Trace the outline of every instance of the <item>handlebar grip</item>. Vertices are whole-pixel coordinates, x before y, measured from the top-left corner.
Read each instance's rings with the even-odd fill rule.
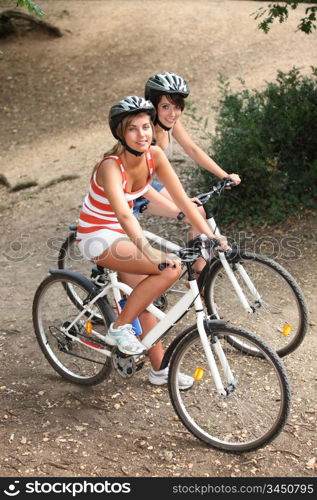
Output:
[[[170,265],[166,263],[162,263],[158,265],[158,269],[161,271],[168,267]]]
[[[228,178],[224,178],[220,181],[219,185],[220,184],[223,186],[232,187],[236,186],[236,183]]]

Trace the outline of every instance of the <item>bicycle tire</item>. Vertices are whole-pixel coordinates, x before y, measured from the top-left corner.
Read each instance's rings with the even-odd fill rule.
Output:
[[[91,277],[91,272],[93,265],[91,262],[84,258],[79,249],[76,240],[77,236],[75,231],[71,231],[68,235],[62,244],[59,250],[57,262],[58,266],[60,270],[68,269],[79,273],[89,278]]]
[[[57,261],[58,269],[63,270],[70,270],[74,272],[77,272],[85,277],[90,278],[92,275],[93,264],[82,256],[78,248],[76,241],[76,233],[71,231],[64,241],[60,248]],[[75,291],[70,282],[68,285],[64,284],[64,288],[68,296],[73,302],[81,310],[80,302],[76,296]],[[103,321],[102,317],[100,316],[99,321]]]
[[[216,261],[211,268],[206,278],[204,290],[204,300],[209,315],[228,320],[233,324],[247,329],[264,338],[278,353],[282,357],[294,351],[300,345],[304,338],[308,327],[308,310],[304,295],[296,281],[287,270],[273,260],[261,255],[245,252],[238,261],[248,273],[261,296],[262,301],[260,305],[252,295],[239,275],[237,269],[236,262],[230,264],[250,304],[255,306],[252,313],[246,313],[220,261]],[[255,351],[253,355],[259,355]]]
[[[290,388],[286,372],[281,358],[262,340],[247,331],[231,326],[215,326],[207,335],[212,347],[216,338],[221,343],[235,380],[234,384],[226,384],[227,396],[222,396],[216,390],[203,347],[196,327],[179,342],[172,355],[169,368],[168,390],[172,404],[183,425],[197,438],[211,447],[227,452],[240,453],[258,449],[266,445],[278,436],[286,422],[290,407]],[[203,369],[203,378],[199,381],[195,381],[192,387],[186,391],[180,391],[178,385],[178,376],[180,372],[193,376],[198,367]],[[227,341],[229,336],[238,338],[238,343],[252,344],[262,353],[261,357],[248,356],[247,350],[243,355]],[[215,358],[223,382],[228,372],[222,369],[216,354]]]
[[[64,332],[64,328],[74,321],[79,311],[77,306],[64,294],[64,288],[70,284],[76,289],[77,294],[82,296],[82,302],[95,291],[94,286],[85,278],[69,271],[59,272],[46,276],[35,292],[32,309],[34,330],[37,340],[44,355],[52,367],[63,377],[71,382],[83,385],[94,385],[100,383],[109,376],[111,369],[111,359],[102,353],[102,349],[108,346],[96,336],[95,332],[105,335],[107,331],[107,327],[113,319],[111,312],[106,300],[99,298],[90,309],[90,315],[93,332],[89,334],[86,329],[86,317],[82,317],[75,322],[70,331],[73,337],[69,338]],[[103,324],[93,321],[94,315],[103,318]]]

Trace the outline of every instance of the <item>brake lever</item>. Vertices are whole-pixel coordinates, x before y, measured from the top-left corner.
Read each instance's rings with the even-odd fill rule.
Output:
[[[198,200],[199,198],[200,203],[199,203],[195,200],[193,200],[193,203],[196,204],[197,207],[203,206],[208,200],[210,198],[206,195],[208,194],[202,194],[197,196]],[[185,214],[183,212],[179,212],[179,213],[177,216],[177,220],[182,220],[185,218]]]

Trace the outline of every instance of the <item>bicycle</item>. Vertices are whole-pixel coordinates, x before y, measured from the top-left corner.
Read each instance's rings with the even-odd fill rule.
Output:
[[[168,383],[169,395],[174,409],[184,426],[197,438],[212,447],[229,452],[244,452],[257,449],[271,442],[281,431],[287,419],[290,406],[290,390],[287,375],[282,361],[271,347],[256,336],[243,329],[227,325],[224,320],[213,320],[206,316],[192,265],[201,256],[208,260],[211,250],[210,240],[202,237],[196,237],[193,246],[181,249],[177,253],[187,270],[189,289],[166,314],[151,303],[146,309],[157,317],[159,323],[141,340],[147,350],[167,333],[194,304],[196,323],[175,337],[166,350],[160,369],[169,366]],[[123,378],[130,378],[144,366],[145,356],[125,356],[115,347],[107,346],[105,338],[107,327],[117,317],[108,300],[109,294],[113,295],[119,311],[122,294],[129,295],[133,289],[118,280],[117,272],[106,270],[109,283],[101,287],[74,271],[54,269],[40,284],[35,294],[33,304],[33,318],[35,333],[41,349],[51,366],[64,378],[77,384],[90,385],[100,383],[108,377],[112,368]],[[179,391],[178,382],[179,371],[193,376],[194,385],[186,391]],[[76,290],[76,296],[65,294],[64,289],[70,286]],[[260,358],[249,354],[255,350],[262,354]],[[234,343],[239,345],[241,349],[236,349]]]
[[[204,269],[199,278],[198,284],[204,295],[204,301],[209,315],[218,319],[225,318],[232,323],[252,331],[261,336],[265,334],[267,341],[278,353],[282,357],[292,352],[300,345],[304,338],[308,327],[308,310],[304,295],[298,284],[288,271],[278,263],[271,259],[259,254],[248,252],[237,246],[225,253],[220,253],[215,256]],[[84,272],[85,266],[83,257],[78,261],[78,249],[76,255],[76,225],[70,225],[70,233],[60,248],[58,259],[58,269],[72,269],[80,261],[80,272]],[[210,190],[197,196],[206,213],[206,219],[214,234],[220,234],[219,228],[207,203],[212,198],[219,198],[225,192],[225,188],[234,184],[230,181],[224,179]],[[169,252],[179,251],[180,246],[148,231],[143,231],[151,243],[159,245]],[[157,299],[156,304],[164,311],[168,305],[168,298],[170,293],[186,293],[175,284],[165,295]],[[90,268],[85,272],[99,283],[106,279],[106,275],[102,280],[103,268],[99,268],[86,261]],[[180,213],[179,220],[184,216]],[[67,293],[72,293],[70,288]]]

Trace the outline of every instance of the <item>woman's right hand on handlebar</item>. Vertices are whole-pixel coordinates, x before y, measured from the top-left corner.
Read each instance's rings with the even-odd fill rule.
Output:
[[[152,263],[162,271],[168,267],[169,267],[175,268],[182,264],[180,260],[176,255],[172,254],[167,254],[156,249],[152,247],[151,248],[151,255],[148,256]]]

